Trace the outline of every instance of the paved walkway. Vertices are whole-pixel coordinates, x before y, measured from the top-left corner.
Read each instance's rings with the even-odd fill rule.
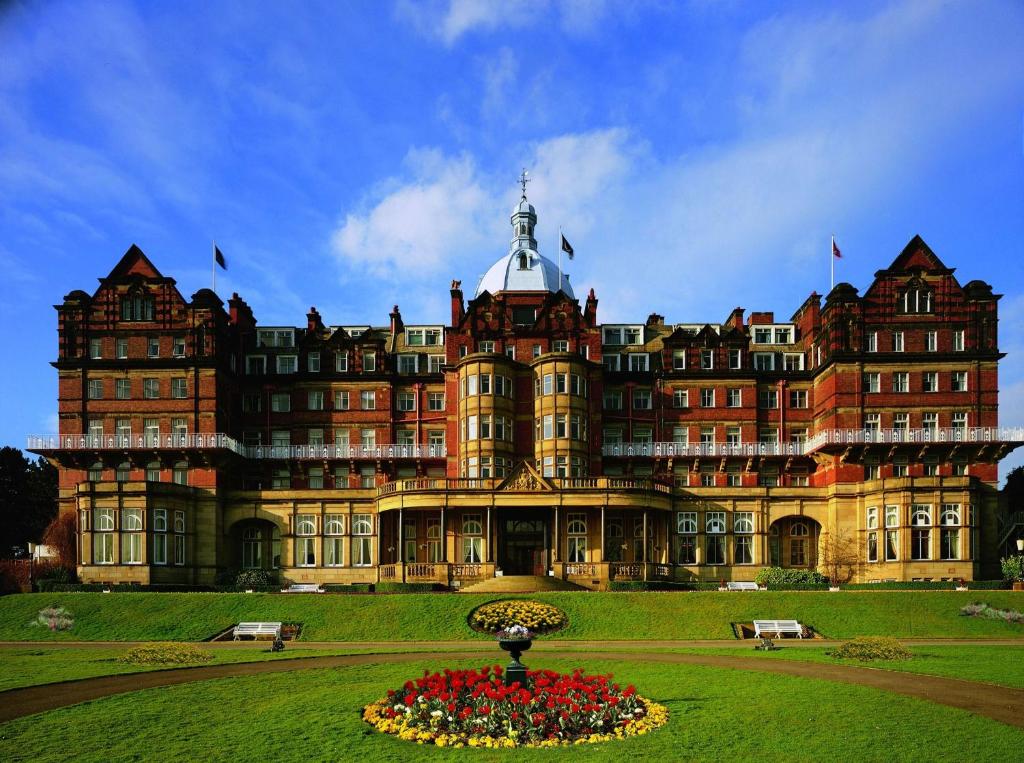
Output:
[[[689,664],[783,674],[865,686],[921,699],[965,710],[1024,729],[1024,690],[941,677],[852,666],[769,659],[747,656],[669,653],[626,647],[620,651],[606,649],[606,642],[587,649],[588,658],[594,660],[630,660],[671,664]],[[438,660],[439,648],[448,649],[435,642],[430,651],[306,657],[261,662],[239,663],[99,677],[14,689],[0,693],[0,722],[127,692],[213,679],[274,673],[316,668],[329,668],[371,664],[392,664]],[[493,662],[496,651],[470,648],[458,651],[461,657]],[[537,649],[553,655],[576,656],[576,651],[560,648],[559,643],[549,642]],[[708,643],[718,646],[724,642],[621,642],[648,646]],[[391,647],[415,648],[413,644],[390,642]],[[590,642],[572,642],[580,647]]]

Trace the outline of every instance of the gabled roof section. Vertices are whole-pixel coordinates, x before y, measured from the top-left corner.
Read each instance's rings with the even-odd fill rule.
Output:
[[[106,278],[100,280],[101,282],[133,280],[139,279],[150,280],[167,280],[160,272],[146,255],[137,245],[133,243]]]
[[[946,267],[934,252],[919,235],[915,235],[887,269],[878,272],[875,276],[905,274],[915,272],[923,272],[934,275],[952,274],[953,270]]]
[[[554,491],[553,485],[547,480],[531,465],[527,461],[523,460],[515,467],[506,479],[501,482],[497,488],[498,491],[535,492]]]

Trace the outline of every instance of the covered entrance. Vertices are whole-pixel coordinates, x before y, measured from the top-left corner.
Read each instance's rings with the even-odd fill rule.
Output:
[[[550,538],[549,511],[512,509],[498,512],[498,563],[504,575],[528,575],[543,576],[547,574],[549,563]]]

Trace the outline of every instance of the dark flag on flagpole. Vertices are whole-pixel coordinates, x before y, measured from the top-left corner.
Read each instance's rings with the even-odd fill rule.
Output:
[[[572,260],[574,257],[574,252],[573,248],[565,237],[564,235],[560,234],[561,242],[561,250],[566,253],[569,259]]]
[[[215,244],[214,249],[215,261],[222,269],[227,270],[226,262],[225,258],[223,254]]]

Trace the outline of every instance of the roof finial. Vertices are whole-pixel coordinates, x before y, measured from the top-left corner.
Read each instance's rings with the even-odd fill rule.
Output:
[[[519,177],[519,182],[522,188],[522,198],[525,199],[526,197],[526,187],[527,183],[532,181],[532,179],[528,177],[528,172],[526,168],[523,168],[521,175]]]

